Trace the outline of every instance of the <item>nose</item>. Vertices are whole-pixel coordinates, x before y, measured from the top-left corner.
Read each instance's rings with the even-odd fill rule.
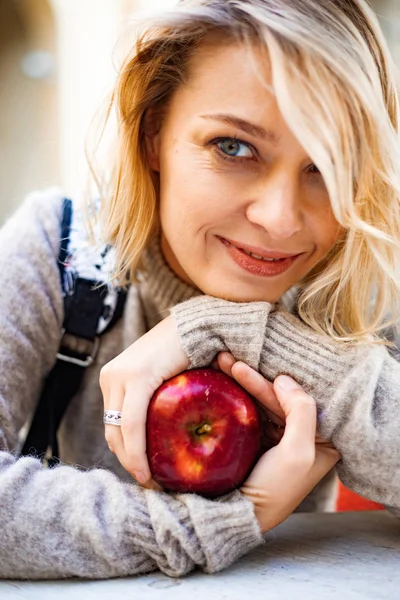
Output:
[[[303,226],[303,217],[301,203],[301,194],[297,178],[287,173],[277,173],[273,176],[270,176],[266,182],[264,179],[253,193],[253,200],[248,203],[246,210],[246,216],[251,223],[267,231],[271,239],[281,240],[289,238],[297,232],[301,230]]]

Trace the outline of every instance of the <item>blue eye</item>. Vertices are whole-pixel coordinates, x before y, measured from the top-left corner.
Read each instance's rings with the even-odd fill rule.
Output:
[[[221,152],[227,156],[233,158],[237,157],[242,158],[252,158],[253,154],[251,150],[247,144],[236,139],[232,138],[223,138],[218,141],[217,145]]]

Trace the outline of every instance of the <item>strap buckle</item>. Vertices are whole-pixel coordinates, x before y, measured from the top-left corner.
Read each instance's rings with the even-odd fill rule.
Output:
[[[62,331],[62,337],[59,350],[56,355],[58,360],[69,363],[85,368],[91,365],[94,361],[97,355],[100,344],[99,337],[95,337],[94,340],[88,340],[83,338],[79,338],[66,333],[65,328]]]

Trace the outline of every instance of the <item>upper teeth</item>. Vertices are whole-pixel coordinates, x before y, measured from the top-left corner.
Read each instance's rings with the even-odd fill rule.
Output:
[[[242,251],[246,253],[248,255],[260,260],[271,262],[279,260],[281,260],[282,259],[272,258],[265,258],[242,249]]]

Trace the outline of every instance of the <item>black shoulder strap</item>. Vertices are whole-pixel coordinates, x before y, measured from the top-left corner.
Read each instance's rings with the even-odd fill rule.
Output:
[[[60,274],[60,281],[63,289],[63,282],[65,265],[68,257],[68,249],[70,234],[72,218],[72,200],[65,198],[63,201],[62,210],[61,233],[61,241],[58,260],[58,266]]]
[[[55,365],[47,378],[28,433],[21,451],[21,455],[33,455],[46,460],[50,467],[58,463],[58,454],[57,431],[70,401],[77,393],[86,368],[94,361],[99,345],[98,324],[104,310],[103,300],[107,290],[107,285],[78,277],[74,283],[73,290],[64,296],[64,318],[61,342]],[[64,290],[64,269],[68,256],[68,250],[72,213],[72,201],[65,199],[63,205],[63,215],[61,227],[62,238],[59,255],[59,267],[61,283]],[[122,315],[126,296],[125,289],[118,293],[117,305],[112,320],[103,333],[110,330]]]

